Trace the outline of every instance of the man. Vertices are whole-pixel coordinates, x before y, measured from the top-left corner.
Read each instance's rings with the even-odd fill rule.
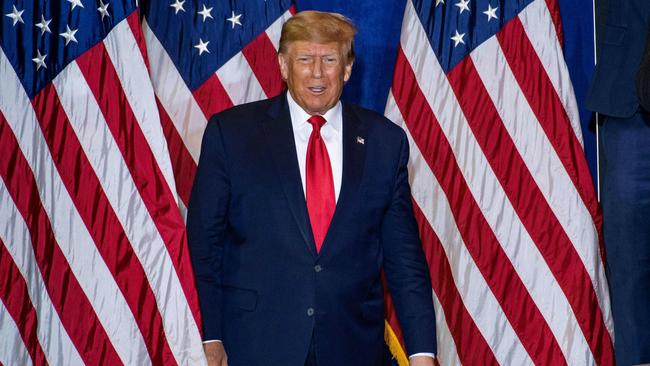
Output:
[[[639,107],[639,96],[636,91],[635,80],[647,40],[650,12],[650,2],[646,0],[611,0],[607,3],[599,3],[598,60],[593,82],[587,100],[587,107],[601,114],[600,144],[601,148],[601,200],[604,217],[604,235],[615,332],[615,352],[617,365],[623,366],[650,363],[650,227],[648,223],[650,216],[650,115]],[[647,94],[648,86],[642,83],[639,89],[642,95]],[[638,74],[643,78],[647,71]]]
[[[344,83],[350,78],[354,58],[353,39],[356,29],[342,15],[310,11],[297,14],[283,25],[278,60],[289,91],[271,99],[239,106],[214,116],[207,126],[188,212],[188,235],[203,318],[204,346],[210,365],[319,365],[382,365],[385,359],[383,290],[380,275],[382,268],[392,293],[412,365],[432,365],[436,347],[435,326],[429,275],[412,210],[407,172],[408,144],[404,131],[380,115],[339,101]]]

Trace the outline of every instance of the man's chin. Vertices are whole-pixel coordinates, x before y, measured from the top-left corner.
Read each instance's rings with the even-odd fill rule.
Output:
[[[325,103],[315,103],[311,104],[308,104],[302,108],[309,114],[312,115],[318,114],[323,116],[327,111],[333,107],[333,105],[329,105]]]

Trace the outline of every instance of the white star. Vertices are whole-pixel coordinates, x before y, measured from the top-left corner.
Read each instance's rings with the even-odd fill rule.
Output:
[[[71,10],[75,10],[73,9],[78,6],[82,8],[84,8],[83,4],[82,4],[81,0],[66,0],[72,4],[72,6]]]
[[[68,25],[66,25],[66,32],[62,33],[59,35],[66,39],[65,43],[66,47],[69,43],[71,41],[78,43],[75,37],[75,35],[78,30],[79,29],[71,30]]]
[[[445,1],[443,0],[436,0],[436,4],[435,5],[436,7],[441,4],[445,4]]]
[[[459,2],[454,5],[460,8],[460,14],[462,14],[466,9],[469,13],[470,10],[468,6],[470,0],[459,0]]]
[[[498,8],[499,7],[493,8],[492,9],[490,3],[487,10],[482,13],[486,15],[487,15],[488,19],[487,21],[489,22],[492,18],[497,19],[498,19],[496,12]]]
[[[201,38],[200,38],[198,44],[193,46],[199,50],[199,55],[202,55],[203,51],[204,52],[210,53],[207,47],[207,46],[210,42],[211,41],[203,42]]]
[[[49,23],[51,22],[51,18],[50,20],[45,20],[44,16],[42,14],[41,18],[41,22],[34,25],[37,27],[41,30],[41,35],[42,35],[46,32],[51,33],[51,31],[49,27]]]
[[[37,56],[31,60],[36,64],[37,70],[41,67],[47,68],[47,67],[44,61],[47,56],[47,54],[43,55],[40,54],[40,50],[37,50]]]
[[[100,7],[96,9],[101,15],[102,21],[106,15],[110,17],[110,14],[109,14],[107,9],[109,5],[108,3],[104,4],[102,0],[100,0]]]
[[[24,22],[22,18],[22,13],[23,15],[24,10],[18,11],[15,6],[14,4],[12,12],[5,15],[6,16],[13,19],[13,26],[14,26],[19,22],[24,24]]]
[[[183,7],[185,0],[182,1],[176,0],[175,1],[174,3],[169,6],[172,7],[175,9],[175,14],[178,14],[179,11],[181,11],[185,12],[185,10]]]
[[[240,22],[240,18],[241,18],[243,14],[241,14],[235,15],[235,12],[233,10],[232,13],[231,17],[226,19],[226,20],[231,22],[232,24],[232,29],[236,28],[235,27],[235,25],[240,25],[241,27],[242,23]]]
[[[211,18],[214,19],[211,14],[211,12],[213,9],[213,7],[209,8],[206,8],[205,4],[203,4],[203,10],[197,13],[203,16],[203,21],[204,23],[207,18]]]
[[[455,35],[450,38],[454,41],[454,47],[455,47],[462,43],[462,44],[466,44],[465,43],[463,39],[465,35],[465,33],[459,34],[457,29],[455,32]]]

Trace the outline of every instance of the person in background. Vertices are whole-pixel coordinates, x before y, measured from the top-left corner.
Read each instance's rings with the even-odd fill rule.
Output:
[[[211,117],[204,135],[199,163],[188,209],[188,237],[203,319],[204,347],[209,365],[271,365],[294,366],[382,365],[388,362],[384,340],[384,297],[381,276],[383,270],[394,301],[411,365],[433,365],[437,345],[431,283],[412,208],[407,168],[409,147],[405,132],[382,115],[339,101],[344,84],[350,77],[354,60],[353,38],[356,30],[349,20],[338,14],[311,11],[298,13],[283,25],[278,60],[288,91],[268,100],[238,106]]]
[[[637,89],[637,93],[641,107],[643,108],[645,112],[650,112],[650,26],[649,30],[646,36],[646,41],[644,55],[638,70],[636,82]]]
[[[650,363],[650,113],[650,57],[647,46],[650,11],[650,0],[611,1],[598,3],[597,62],[594,78],[586,102],[590,110],[600,113],[602,126],[600,130],[601,164],[601,201],[604,218],[604,241],[614,323],[616,365],[623,366]]]

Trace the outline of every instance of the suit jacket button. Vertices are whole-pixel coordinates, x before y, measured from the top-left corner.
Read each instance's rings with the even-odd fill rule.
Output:
[[[310,317],[314,315],[314,309],[312,308],[308,308],[307,311],[307,315]]]
[[[315,273],[316,272],[321,272],[323,268],[322,267],[321,265],[318,265],[314,266]]]

